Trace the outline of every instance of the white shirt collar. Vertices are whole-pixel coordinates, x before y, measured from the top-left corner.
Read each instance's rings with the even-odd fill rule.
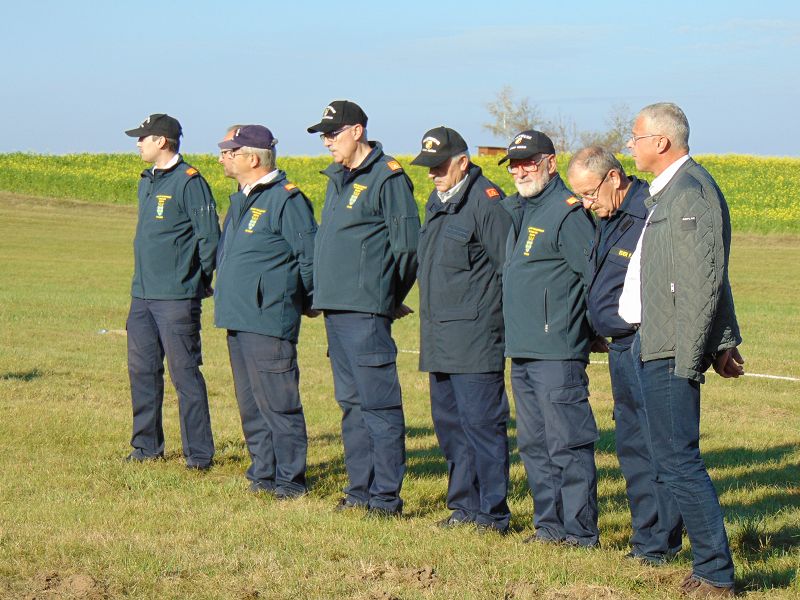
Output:
[[[181,159],[181,155],[178,153],[176,153],[171,160],[166,163],[163,167],[157,167],[154,165],[152,170],[154,174],[156,170],[167,170],[175,166]]]
[[[451,188],[445,192],[436,192],[441,202],[444,203],[448,201],[462,189],[468,178],[468,175],[465,175],[464,178]]]
[[[649,192],[652,197],[663,189],[672,178],[681,166],[690,158],[688,154],[677,159],[671,164],[660,174],[653,180],[649,187]]]
[[[242,187],[242,192],[246,196],[248,196],[250,192],[255,186],[268,183],[273,180],[278,176],[278,171],[279,170],[275,169],[260,178],[254,182],[253,182]]]

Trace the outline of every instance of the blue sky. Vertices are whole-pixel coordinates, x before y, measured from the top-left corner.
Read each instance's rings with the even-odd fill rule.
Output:
[[[169,112],[183,123],[186,152],[213,152],[227,125],[238,122],[266,124],[276,134],[280,154],[323,155],[319,140],[305,131],[331,99],[346,98],[359,102],[369,116],[369,138],[381,140],[389,153],[414,153],[425,130],[443,123],[460,131],[471,145],[506,144],[481,127],[489,118],[485,106],[505,84],[537,104],[544,115],[574,120],[579,129],[602,129],[610,107],[624,102],[634,111],[651,102],[669,100],[681,105],[690,120],[692,152],[800,156],[796,140],[800,139],[800,3],[779,1],[563,2],[506,1],[298,2],[180,2],[145,3],[30,0],[4,3],[0,39],[4,58],[0,116],[0,152],[31,151],[44,153],[133,151],[133,141],[123,134],[152,112]]]

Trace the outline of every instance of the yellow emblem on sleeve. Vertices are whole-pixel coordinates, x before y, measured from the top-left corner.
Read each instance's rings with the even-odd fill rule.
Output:
[[[288,191],[290,191],[295,189],[298,187],[293,183],[288,183],[283,187]]]
[[[192,167],[191,167],[186,170],[186,174],[189,176],[193,176],[197,174],[198,174],[198,170],[196,168]]]
[[[387,161],[387,167],[393,171],[401,170],[403,168],[402,167],[399,162],[395,161],[397,160]]]
[[[571,206],[572,206],[580,202],[580,200],[574,196],[572,196],[566,199],[566,203]]]

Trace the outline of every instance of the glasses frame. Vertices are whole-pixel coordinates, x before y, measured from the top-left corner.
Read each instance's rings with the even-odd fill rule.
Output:
[[[662,134],[646,134],[637,136],[632,134],[630,138],[628,140],[632,142],[632,146],[636,144],[638,140],[651,137],[668,137]]]
[[[602,186],[605,182],[613,169],[607,172],[601,181],[594,190],[591,194],[582,194],[578,192],[575,192],[575,195],[582,200],[590,204],[594,204],[598,200],[599,196],[599,191]]]
[[[523,163],[512,166],[509,161],[509,163],[506,168],[508,173],[513,175],[515,171],[520,170],[527,174],[534,173],[538,171],[542,162],[552,156],[551,154],[546,154],[539,159],[529,162],[529,166],[527,166]]]
[[[340,134],[347,130],[355,126],[353,125],[347,125],[332,132],[322,133],[319,134],[320,140],[325,141],[330,141],[332,142],[336,140]]]

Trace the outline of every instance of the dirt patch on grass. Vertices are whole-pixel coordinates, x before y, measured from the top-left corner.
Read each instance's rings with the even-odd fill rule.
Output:
[[[437,581],[437,575],[433,567],[428,565],[420,567],[399,567],[386,563],[382,565],[363,565],[360,573],[350,577],[362,585],[372,583],[379,584],[381,588],[397,586],[407,588],[411,587],[420,590],[425,590],[434,586]],[[399,600],[399,596],[385,589],[375,589],[370,591],[364,596],[360,596],[366,600]]]
[[[608,586],[577,584],[570,586],[557,589],[549,590],[540,597],[545,600],[625,600],[634,598],[635,597]]]
[[[75,574],[63,576],[57,572],[48,572],[37,575],[32,582],[33,591],[25,596],[25,600],[65,600],[69,599],[82,600],[103,600],[109,598],[107,586],[103,583],[86,574]]]

